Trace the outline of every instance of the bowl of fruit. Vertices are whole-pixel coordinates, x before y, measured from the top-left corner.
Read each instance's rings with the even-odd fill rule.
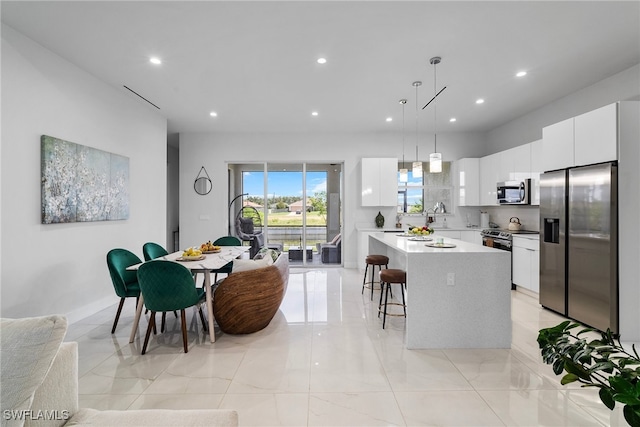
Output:
[[[418,235],[418,236],[423,235],[429,235],[433,233],[433,229],[426,226],[422,226],[424,227],[414,227],[409,230],[411,234]]]
[[[204,259],[204,255],[203,255],[201,250],[193,247],[190,247],[185,250],[184,249],[182,256],[177,260],[186,261],[192,261]]]
[[[207,241],[207,242],[200,245],[200,251],[205,254],[217,253],[221,251],[221,246],[214,245],[211,241]]]
[[[426,237],[429,235],[433,233],[433,229],[426,226],[421,226],[423,227],[411,227],[409,230],[409,235],[410,233],[413,237],[410,238],[410,240],[417,240],[424,241],[431,240],[433,239]]]

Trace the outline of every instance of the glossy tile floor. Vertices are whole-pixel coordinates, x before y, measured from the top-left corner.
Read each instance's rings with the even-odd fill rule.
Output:
[[[238,411],[240,426],[374,426],[379,425],[426,426],[626,426],[621,410],[610,411],[600,403],[595,390],[561,386],[550,368],[541,362],[536,341],[538,329],[559,323],[562,318],[541,308],[534,298],[512,290],[513,345],[511,349],[488,349],[407,350],[404,345],[404,318],[389,317],[384,331],[377,316],[377,291],[371,303],[368,289],[361,295],[361,272],[354,269],[332,268],[328,269],[292,269],[287,294],[280,311],[265,330],[246,336],[233,336],[217,331],[215,344],[210,344],[193,312],[189,311],[189,353],[183,354],[179,320],[168,314],[168,331],[151,340],[147,355],[140,356],[141,340],[128,344],[134,309],[132,300],[126,304],[116,334],[109,334],[116,305],[70,326],[66,340],[79,342],[80,406],[101,409],[174,408],[231,408]],[[142,320],[140,329],[143,335],[147,322]]]

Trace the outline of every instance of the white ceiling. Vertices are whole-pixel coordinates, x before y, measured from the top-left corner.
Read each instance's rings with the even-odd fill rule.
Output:
[[[1,1],[2,21],[141,103],[149,105],[122,87],[130,88],[160,108],[159,113],[168,119],[169,132],[236,132],[301,131],[379,132],[402,129],[401,98],[407,98],[406,127],[415,129],[415,80],[423,80],[418,97],[420,109],[434,94],[434,71],[428,60],[435,55],[443,58],[437,69],[437,87],[448,87],[437,99],[437,132],[487,131],[607,77],[640,63],[640,1],[541,2],[333,1],[320,2],[124,1],[43,1]],[[432,105],[418,114],[420,132],[434,129]],[[147,62],[152,54],[161,57],[164,63],[158,67]],[[529,72],[525,78],[513,77],[519,69]],[[324,66],[315,62],[320,55],[329,60]],[[479,96],[487,100],[482,106],[474,103]],[[209,116],[210,110],[219,113],[215,119]],[[448,123],[451,116],[457,117],[457,123]]]

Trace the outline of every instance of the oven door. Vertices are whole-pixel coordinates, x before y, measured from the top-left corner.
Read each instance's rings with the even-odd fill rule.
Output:
[[[491,247],[502,250],[511,251],[511,241],[492,237],[488,236],[483,236],[482,240],[483,246]]]

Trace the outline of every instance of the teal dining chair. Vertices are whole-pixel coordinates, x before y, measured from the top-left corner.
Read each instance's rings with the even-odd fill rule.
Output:
[[[190,270],[176,262],[160,260],[155,260],[142,264],[138,270],[138,279],[145,306],[150,310],[150,319],[141,354],[145,354],[152,329],[155,325],[155,313],[161,312],[181,310],[181,324],[184,352],[188,353],[186,320],[185,309],[197,305],[203,327],[206,332],[207,328],[201,305],[205,298],[204,290],[195,286]]]
[[[145,261],[147,261],[162,257],[168,255],[168,253],[166,249],[160,245],[152,242],[148,242],[143,245],[143,254]]]
[[[166,256],[168,252],[165,248],[158,244],[153,242],[148,242],[143,245],[143,254],[145,261],[148,261]],[[166,312],[163,312],[161,322],[161,332],[164,332],[166,323]],[[173,312],[176,318],[178,317],[176,311]]]
[[[242,241],[234,236],[224,236],[215,240],[213,244],[217,246],[242,246]],[[233,266],[233,262],[229,262],[221,268],[211,271],[215,273],[214,276],[214,283],[217,283],[217,274],[230,274]]]
[[[117,296],[120,297],[120,301],[111,331],[112,335],[115,332],[122,308],[126,298],[135,297],[137,302],[140,295],[140,289],[137,277],[136,271],[130,271],[126,270],[129,266],[137,264],[142,262],[139,257],[125,249],[117,248],[109,251],[106,257],[107,264],[111,279]]]

